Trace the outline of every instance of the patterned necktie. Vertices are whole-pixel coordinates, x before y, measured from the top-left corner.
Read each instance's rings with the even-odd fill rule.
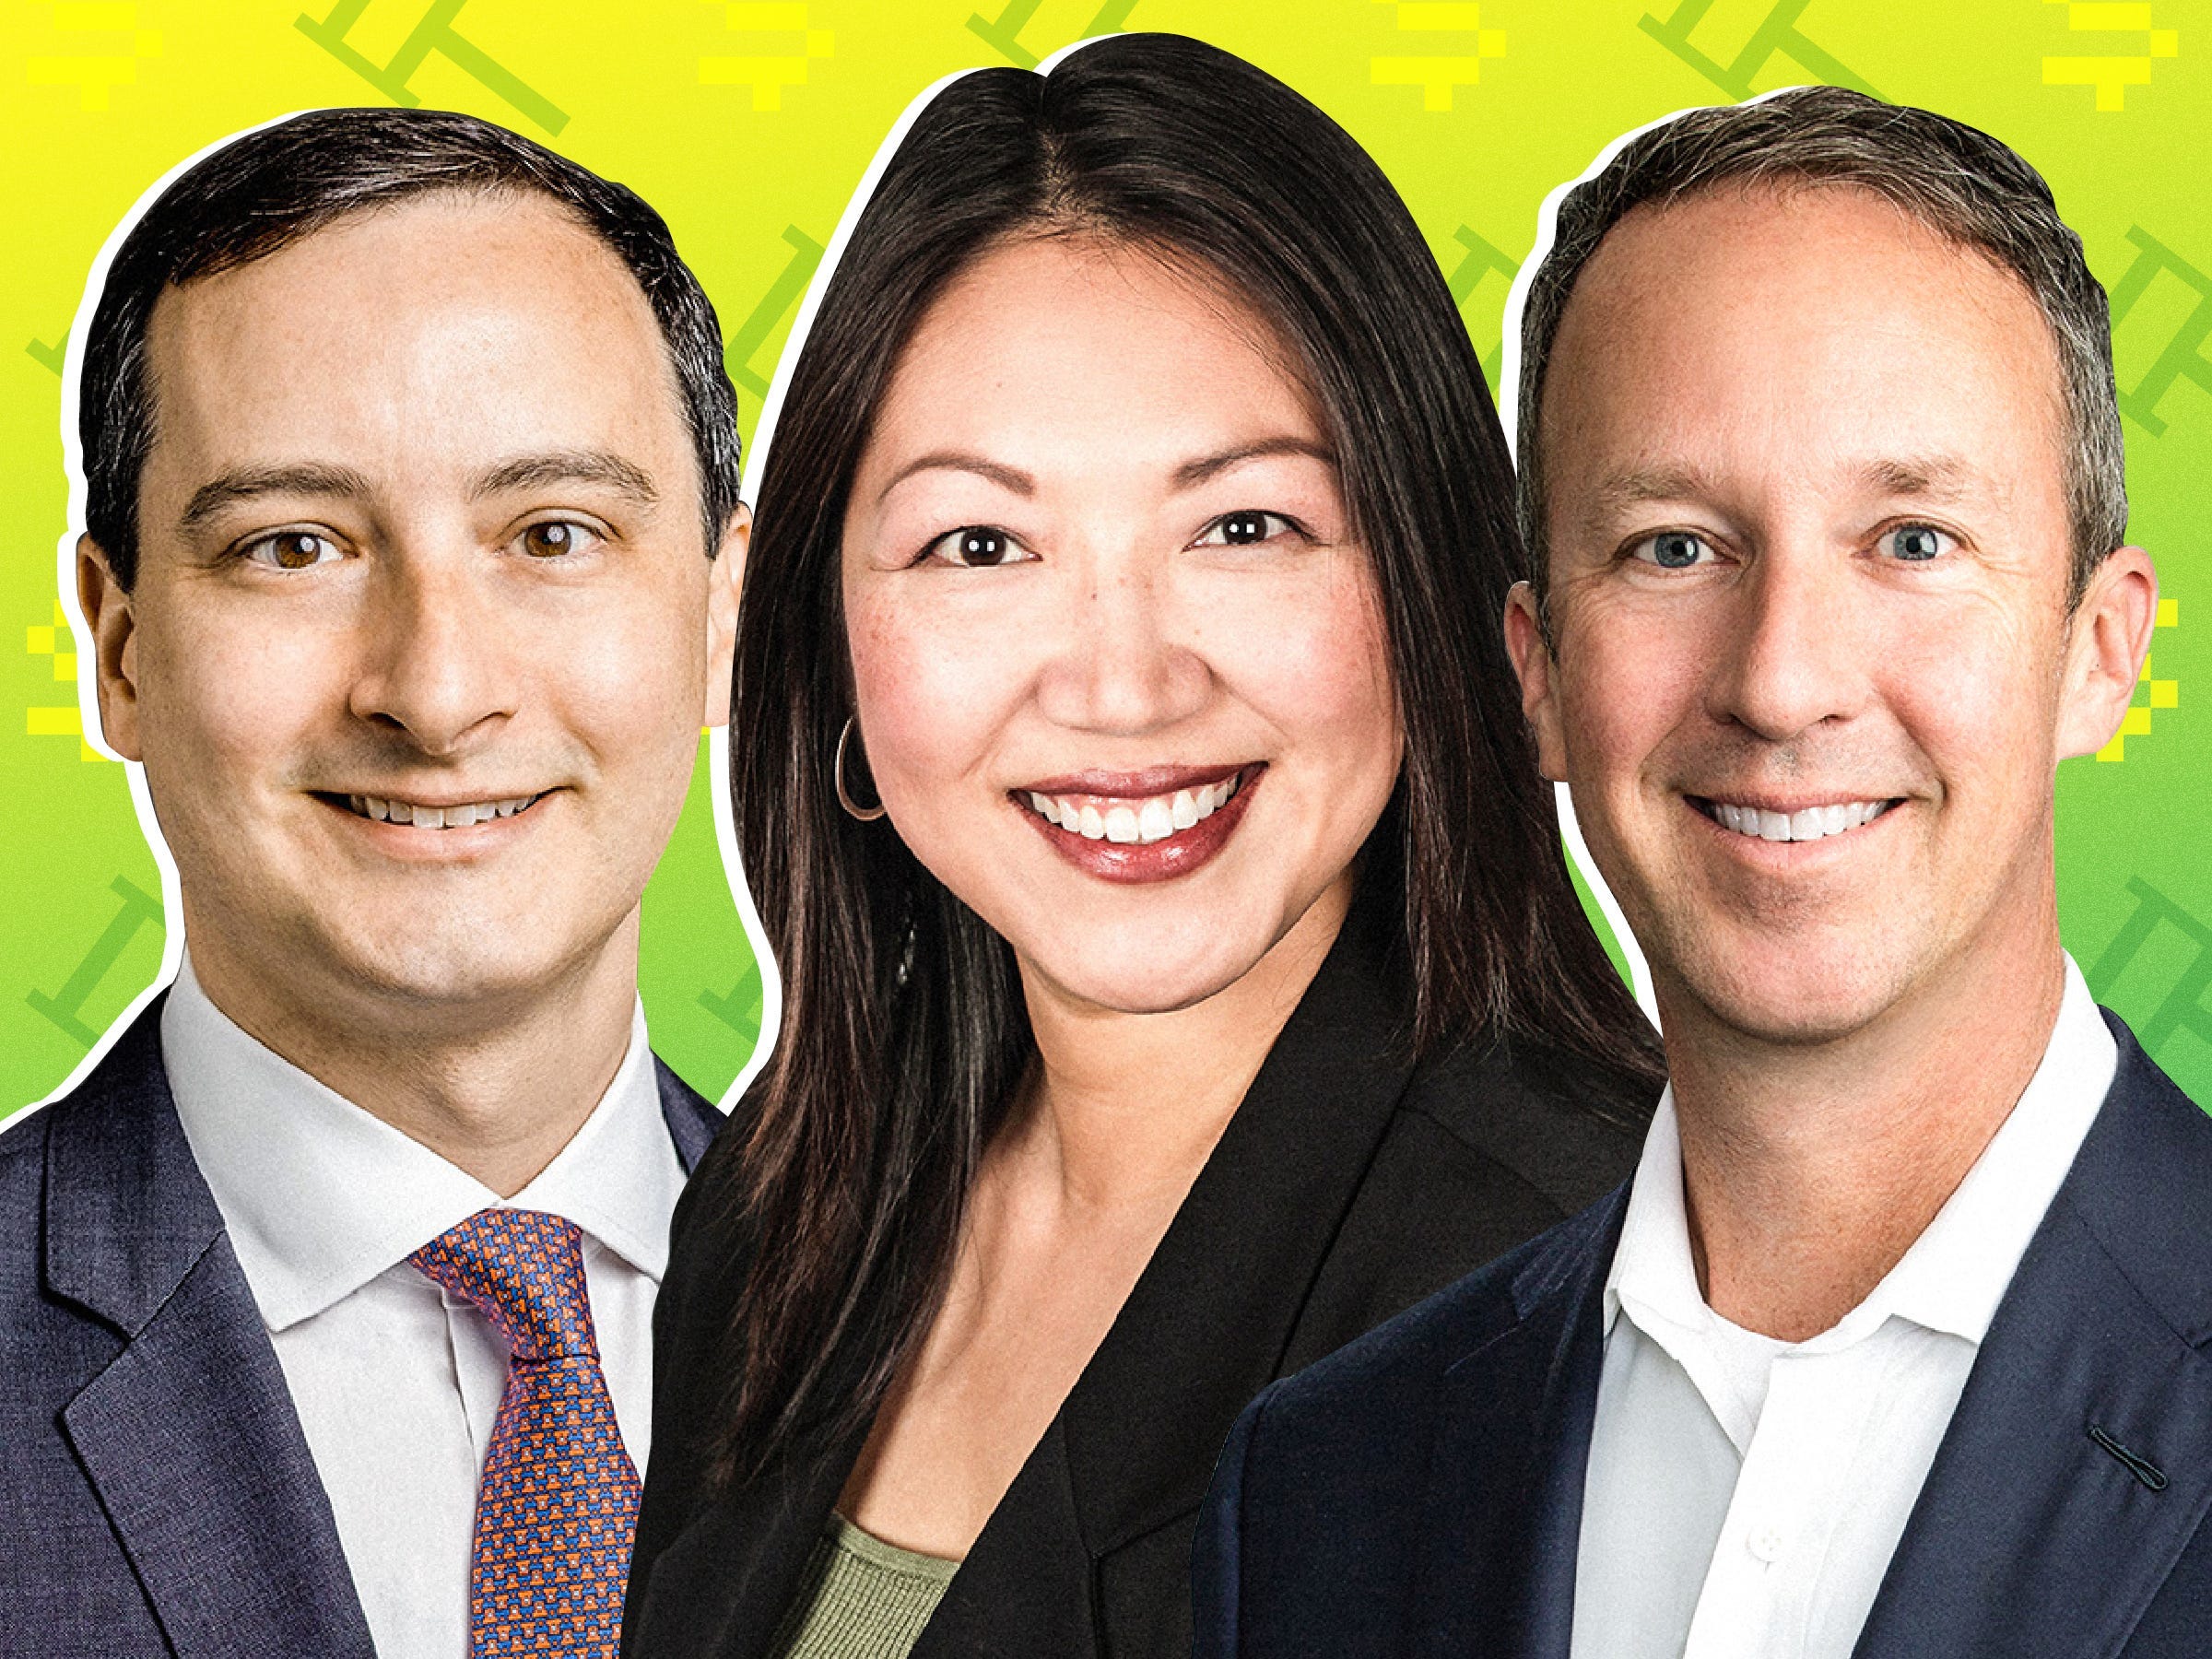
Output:
[[[621,1441],[600,1362],[586,1291],[579,1230],[566,1219],[531,1210],[497,1207],[477,1212],[409,1257],[429,1278],[477,1307],[508,1341],[512,1355],[479,1486],[471,1567],[471,1659],[559,1655],[566,1659],[614,1659],[639,1496],[639,1479]]]

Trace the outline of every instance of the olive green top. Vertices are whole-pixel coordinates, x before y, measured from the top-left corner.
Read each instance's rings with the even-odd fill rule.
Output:
[[[958,1561],[906,1550],[882,1541],[833,1513],[813,1553],[778,1649],[782,1659],[906,1659],[959,1565]]]

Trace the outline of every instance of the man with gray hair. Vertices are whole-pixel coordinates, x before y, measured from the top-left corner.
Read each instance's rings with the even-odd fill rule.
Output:
[[[2124,542],[2126,510],[2105,299],[2039,176],[2003,145],[1953,121],[1833,88],[1804,88],[1647,129],[1567,196],[1523,311],[1519,462],[1532,570],[1504,620],[1546,774],[1570,782],[1589,846],[1648,956],[1671,1077],[1633,1181],[1583,1215],[1254,1401],[1230,1440],[1198,1536],[1198,1653],[1596,1656],[2158,1655],[2204,1653],[2212,1586],[2212,1125],[2092,999],[2057,935],[2053,831],[2056,762],[2102,747],[2131,700],[2157,607],[2150,559]]]

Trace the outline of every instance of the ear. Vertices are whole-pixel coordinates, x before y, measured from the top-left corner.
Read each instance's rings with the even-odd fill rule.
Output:
[[[2118,731],[2144,669],[2157,610],[2158,584],[2153,562],[2144,549],[2127,546],[2110,554],[2097,569],[2068,622],[2057,728],[2058,754],[2063,758],[2092,753],[2103,747]]]
[[[1539,771],[1545,779],[1554,782],[1564,781],[1567,771],[1562,722],[1556,689],[1556,660],[1537,618],[1535,593],[1527,582],[1516,582],[1510,591],[1503,618],[1505,642],[1521,687],[1523,710],[1535,737]]]
[[[733,513],[710,567],[707,636],[707,676],[702,722],[708,727],[726,726],[730,712],[735,643],[739,601],[752,520],[749,508],[741,502]]]
[[[98,698],[103,736],[111,748],[128,761],[140,759],[137,725],[136,653],[134,599],[113,572],[107,553],[86,534],[76,543],[76,573],[78,602],[93,639]]]

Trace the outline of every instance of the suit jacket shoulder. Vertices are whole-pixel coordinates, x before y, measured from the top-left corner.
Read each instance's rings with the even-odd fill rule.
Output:
[[[1940,1652],[2036,1659],[2124,1654],[2129,1659],[2178,1659],[2205,1653],[2212,1599],[2212,1122],[2147,1057],[2122,1022],[2107,1012],[2122,1053],[2113,1086],[1996,1312],[1855,1650],[1868,1659]]]
[[[0,1135],[0,1653],[29,1659],[172,1653],[219,1659],[288,1652],[372,1659],[370,1640],[322,1488],[265,1329],[175,1114],[160,1057],[157,998],[76,1091]]]
[[[724,1124],[724,1113],[688,1085],[657,1053],[653,1060],[656,1087],[663,1114],[680,1162],[687,1175],[695,1169]]]
[[[2212,1124],[2108,1015],[2122,1050],[2113,1087],[2001,1302],[1854,1651],[1855,1659],[1912,1659],[1930,1653],[2027,1659],[2176,1659],[2203,1653],[2212,1594]],[[1199,1535],[1198,1653],[1456,1653],[1566,1659],[1582,1498],[1602,1354],[1602,1288],[1625,1209],[1624,1192],[1264,1396],[1244,1415],[1224,1455]]]
[[[1258,1397],[1241,1418],[1223,1452],[1198,1529],[1194,1554],[1195,1652],[1201,1655],[1555,1653],[1563,1659],[1583,1470],[1602,1357],[1601,1291],[1626,1206],[1626,1186]],[[1570,1594],[1560,1608],[1555,1592],[1563,1569]]]

